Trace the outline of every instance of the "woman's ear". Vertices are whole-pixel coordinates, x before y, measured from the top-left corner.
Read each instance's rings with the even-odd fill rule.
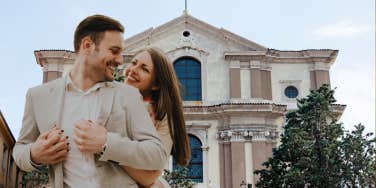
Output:
[[[156,91],[159,90],[159,86],[155,85],[154,84],[151,88],[152,91]]]

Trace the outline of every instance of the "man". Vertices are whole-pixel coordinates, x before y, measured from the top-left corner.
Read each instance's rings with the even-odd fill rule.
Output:
[[[74,47],[77,55],[73,69],[68,75],[40,86],[29,89],[27,93],[23,124],[19,138],[14,148],[13,156],[17,164],[22,170],[29,171],[36,170],[43,165],[48,165],[50,170],[49,174],[51,185],[56,188],[71,187],[137,187],[136,183],[123,171],[120,165],[125,165],[140,169],[157,170],[162,168],[167,160],[167,155],[158,137],[155,129],[141,100],[141,96],[137,89],[118,83],[112,82],[114,79],[113,75],[116,67],[122,64],[123,36],[124,28],[117,20],[101,15],[96,15],[85,18],[76,28],[74,39]]]

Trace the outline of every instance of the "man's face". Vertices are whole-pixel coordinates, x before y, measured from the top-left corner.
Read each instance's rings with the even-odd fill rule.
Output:
[[[93,45],[92,49],[89,50],[88,56],[85,66],[87,66],[88,74],[94,80],[98,82],[105,81],[113,81],[114,77],[113,75],[117,66],[121,65],[123,62],[122,52],[123,50],[123,36],[121,32],[115,31],[106,31],[101,41],[97,45]]]

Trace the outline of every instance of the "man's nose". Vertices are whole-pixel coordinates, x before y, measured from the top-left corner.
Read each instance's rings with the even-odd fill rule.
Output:
[[[123,65],[124,64],[123,60],[124,61],[123,55],[121,53],[119,56],[118,54],[115,58],[115,62],[119,65]]]

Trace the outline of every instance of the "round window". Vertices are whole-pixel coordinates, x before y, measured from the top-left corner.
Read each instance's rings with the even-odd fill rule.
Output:
[[[190,32],[188,31],[184,31],[183,34],[184,37],[189,37],[190,36]]]
[[[296,87],[292,86],[288,86],[288,88],[287,86],[284,92],[285,94],[288,98],[296,98],[298,95],[298,89]]]

